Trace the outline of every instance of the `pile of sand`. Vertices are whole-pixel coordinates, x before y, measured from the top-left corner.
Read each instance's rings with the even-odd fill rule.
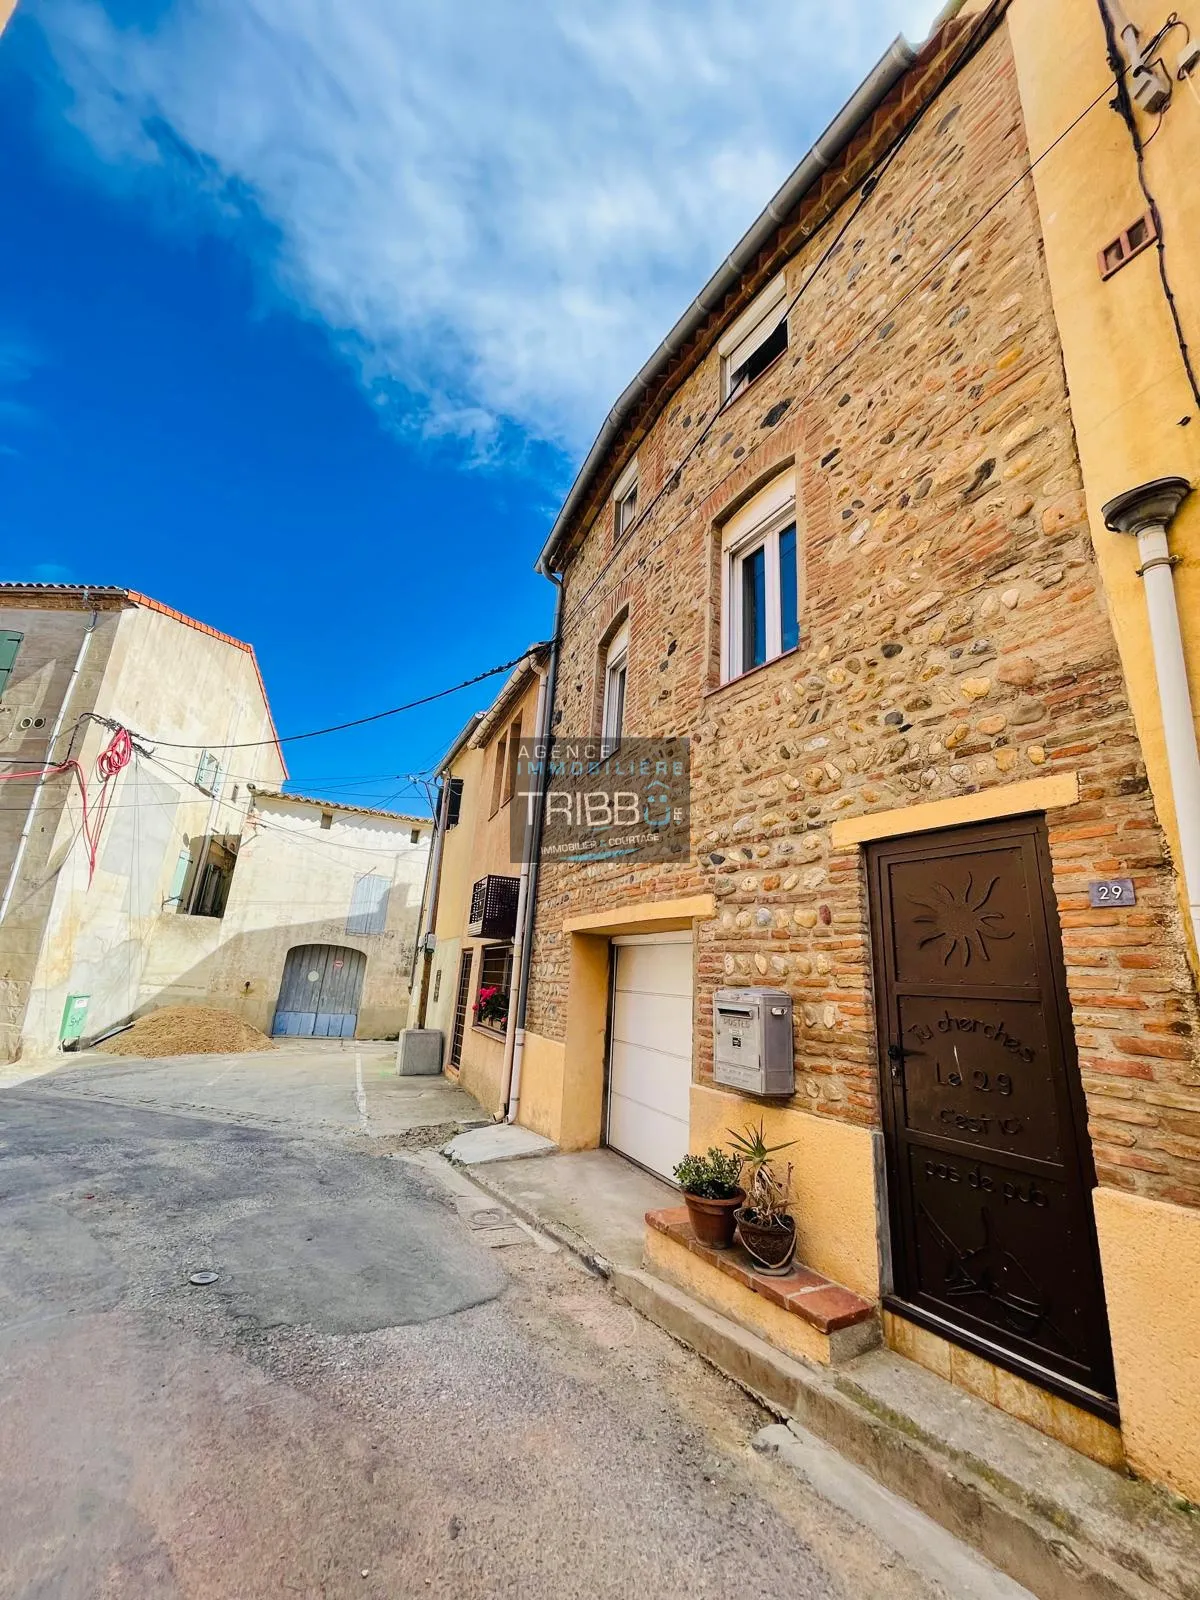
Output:
[[[231,1013],[217,1008],[197,1006],[174,1006],[161,1009],[140,1018],[131,1028],[98,1045],[99,1050],[121,1056],[149,1057],[254,1051],[274,1048],[273,1040]]]

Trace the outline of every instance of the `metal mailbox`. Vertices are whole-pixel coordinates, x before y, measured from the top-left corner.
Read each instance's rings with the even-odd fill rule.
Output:
[[[794,1063],[791,996],[782,990],[764,988],[718,989],[713,999],[714,1083],[759,1096],[791,1096],[794,1092]]]

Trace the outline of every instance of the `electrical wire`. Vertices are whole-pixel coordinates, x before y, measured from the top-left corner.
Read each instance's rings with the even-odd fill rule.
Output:
[[[518,666],[541,646],[535,644],[525,650],[517,657],[492,667],[454,685],[395,707],[326,727],[283,736],[278,739],[246,741],[225,744],[186,742],[156,739],[147,741],[163,748],[212,751],[259,748],[320,737],[377,722],[437,701]]]

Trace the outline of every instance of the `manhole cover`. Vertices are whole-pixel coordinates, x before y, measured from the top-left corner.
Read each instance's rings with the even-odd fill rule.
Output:
[[[218,1273],[210,1270],[191,1272],[188,1279],[189,1283],[196,1286],[208,1286],[218,1281]]]

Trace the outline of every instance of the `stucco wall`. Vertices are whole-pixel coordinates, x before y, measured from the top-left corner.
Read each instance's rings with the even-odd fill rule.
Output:
[[[463,801],[459,824],[446,835],[435,933],[438,937],[430,984],[438,983],[438,999],[427,1008],[428,1025],[442,1030],[448,1059],[460,963],[465,949],[473,952],[470,1004],[473,1008],[480,985],[481,952],[489,942],[473,938],[467,932],[472,886],[487,873],[514,878],[520,871],[519,861],[514,861],[510,835],[513,807],[522,805],[520,799],[504,800],[502,784],[498,805],[494,808],[496,766],[505,737],[517,722],[526,738],[534,732],[539,678],[530,672],[525,686],[510,694],[508,685],[455,763],[449,775],[463,779]],[[504,1034],[475,1025],[472,1011],[468,1015],[459,1068],[460,1084],[488,1110],[498,1111],[503,1094]]]
[[[56,837],[57,871],[22,1036],[22,1052],[35,1055],[54,1048],[67,995],[89,994],[88,1033],[120,1020],[144,1004],[156,986],[147,978],[155,932],[171,913],[166,904],[181,848],[209,832],[239,836],[249,800],[249,782],[277,784],[284,772],[273,741],[234,752],[216,800],[201,792],[194,783],[203,747],[271,739],[272,730],[252,656],[219,637],[147,607],[131,605],[119,613],[103,677],[93,699],[96,713],[129,728],[144,750],[114,780],[93,878],[89,886],[86,856],[77,835],[81,820],[76,795],[69,798]],[[89,722],[79,744],[80,759],[90,779],[97,755],[112,735],[108,727]]]
[[[0,770],[7,773],[40,769],[51,758],[58,760],[90,750],[97,742],[80,718],[93,707],[117,632],[120,613],[110,607],[93,614],[92,609],[66,603],[33,607],[14,604],[0,595],[0,629],[24,635],[12,673],[0,698]],[[0,927],[0,1061],[17,1055],[59,869],[73,849],[80,819],[78,783],[72,774],[46,780],[8,908]],[[9,883],[37,785],[31,781],[6,781],[0,785],[0,897]],[[49,741],[89,627],[91,635],[63,717],[61,734],[51,751]],[[55,1038],[62,1012],[54,1021]]]
[[[432,826],[428,820],[369,816],[334,809],[331,827],[321,828],[322,804],[258,795],[248,819],[224,914],[220,919],[183,916],[164,917],[156,930],[141,998],[142,1007],[194,1001],[222,1005],[270,1033],[288,951],[297,946],[321,943],[360,951],[367,957],[356,1036],[374,1038],[397,1034],[408,1022],[408,981]],[[376,934],[352,934],[345,931],[356,881],[366,873],[386,878],[390,885],[384,931]],[[417,845],[409,837],[414,830],[421,834]]]
[[[1159,250],[1148,248],[1105,281],[1099,272],[1097,254],[1147,210],[1128,129],[1109,107],[1111,74],[1097,0],[1014,0],[1009,19],[1031,149],[1041,155],[1034,177],[1044,238],[1048,276],[1061,338],[1092,538],[1158,811],[1173,847],[1177,834],[1136,539],[1106,531],[1100,508],[1115,494],[1158,477],[1176,475],[1200,482],[1200,415],[1185,371],[1160,276]],[[1200,103],[1185,84],[1175,82],[1172,103],[1161,118],[1135,111],[1145,145],[1145,179],[1159,207],[1168,277],[1194,364],[1200,361],[1200,184],[1196,183],[1194,154],[1200,143]],[[1190,672],[1193,707],[1200,715],[1200,495],[1190,496],[1170,531],[1173,552],[1183,557],[1173,576]],[[1164,13],[1148,0],[1126,0],[1126,11],[1147,40],[1164,20]],[[1172,69],[1187,35],[1180,27],[1165,38],[1161,54]],[[1091,101],[1099,102],[1055,149],[1050,147]],[[1196,36],[1200,12],[1180,10]]]

